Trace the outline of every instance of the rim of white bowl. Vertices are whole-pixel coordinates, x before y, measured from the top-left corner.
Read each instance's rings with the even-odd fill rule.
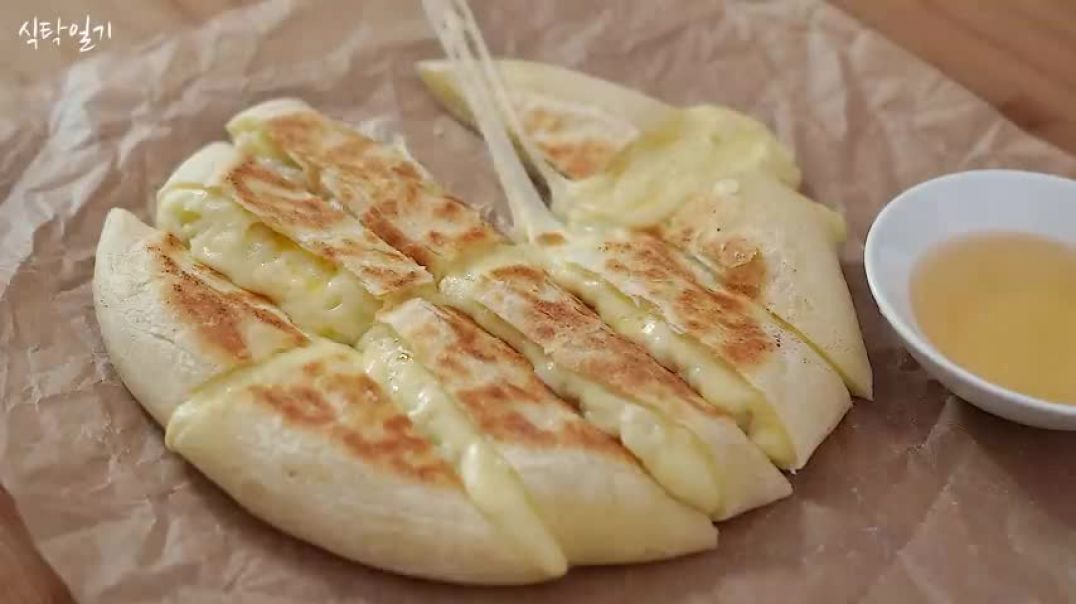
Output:
[[[864,246],[864,267],[870,291],[881,313],[903,339],[919,352],[963,380],[1008,402],[1051,414],[1068,418],[1076,418],[1076,405],[1049,401],[1015,391],[991,382],[968,370],[951,360],[904,320],[877,284],[876,266],[878,255],[875,233],[885,222],[887,217],[895,206],[915,198],[920,190],[944,181],[983,177],[991,175],[1052,180],[1076,188],[1076,181],[1055,175],[1015,169],[981,169],[952,173],[933,178],[915,185],[897,195],[879,212],[868,231]]]

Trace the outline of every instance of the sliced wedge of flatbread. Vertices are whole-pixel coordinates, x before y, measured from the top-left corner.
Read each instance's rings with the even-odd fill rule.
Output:
[[[305,175],[307,186],[344,206],[367,227],[394,247],[440,276],[462,261],[477,256],[503,242],[503,238],[470,207],[441,189],[402,148],[378,142],[342,123],[329,119],[301,101],[293,99],[279,99],[261,104],[238,114],[228,124],[228,129],[238,147],[249,153],[293,166]]]
[[[194,257],[227,275],[234,282],[266,297],[282,307],[297,324],[311,332],[348,343],[356,341],[371,323],[374,311],[384,302],[402,299],[432,284],[432,277],[419,265],[386,243],[341,208],[307,191],[295,174],[243,154],[227,143],[213,143],[196,152],[175,171],[158,194],[157,225],[185,241]]]
[[[94,282],[95,311],[112,363],[134,396],[165,429],[167,445],[198,467],[251,512],[287,532],[346,557],[383,569],[428,578],[465,583],[514,584],[545,580],[562,575],[568,566],[559,545],[532,507],[522,485],[509,483],[483,495],[488,469],[481,465],[454,464],[416,430],[410,421],[363,370],[363,357],[351,348],[325,340],[311,341],[279,310],[192,259],[178,238],[145,225],[126,210],[114,209],[107,218],[97,252]]]
[[[519,117],[519,123],[551,165],[577,182],[555,200],[554,210],[570,223],[624,226],[649,229],[701,260],[729,286],[751,296],[813,346],[839,372],[852,393],[869,399],[872,395],[871,371],[856,316],[834,249],[845,237],[845,224],[837,213],[794,192],[802,179],[791,155],[761,123],[727,108],[711,106],[677,109],[628,88],[558,66],[515,60],[496,61]],[[474,120],[449,61],[425,61],[418,64],[419,75],[438,99],[461,120],[472,125]]]
[[[364,342],[364,348],[379,348],[398,364],[405,356],[433,378],[448,400],[462,410],[473,427],[490,441],[521,479],[543,520],[551,528],[571,564],[620,563],[662,559],[714,547],[716,534],[705,515],[669,497],[616,441],[588,423],[542,384],[527,361],[505,343],[486,332],[458,311],[415,299],[378,315],[384,329],[374,329]],[[431,397],[400,392],[408,401],[430,401]],[[412,414],[437,413],[432,406],[414,408]],[[390,389],[395,389],[391,370],[387,375]],[[449,438],[439,433],[438,440]]]
[[[489,499],[474,495],[482,486],[482,468],[466,464],[453,466],[363,369],[362,355],[349,347],[321,339],[309,347],[287,351],[262,363],[213,380],[177,409],[168,425],[166,444],[186,458],[248,510],[282,530],[348,558],[394,572],[445,581],[488,584],[528,583],[562,575],[566,569],[564,557],[516,484],[498,484],[497,506],[482,506]]]
[[[556,65],[521,60],[503,59],[496,62],[522,127],[554,167],[568,178],[581,179],[597,175],[607,170],[617,156],[641,134],[673,121],[684,121],[683,110],[621,85]],[[739,169],[759,169],[768,171],[791,186],[798,187],[802,177],[791,155],[761,123],[748,116],[724,107],[700,107],[731,156],[735,156]],[[417,73],[435,97],[460,121],[473,125],[474,121],[449,60],[427,60],[417,63]]]
[[[590,238],[582,236],[551,251],[550,271],[559,282],[588,302],[609,325],[645,348],[660,362],[678,373],[708,401],[735,416],[749,436],[780,468],[800,469],[849,408],[851,400],[839,377],[811,347],[746,297],[720,287],[659,238],[637,232],[621,231]]]
[[[795,331],[836,369],[853,394],[868,399],[873,396],[872,371],[850,293],[828,231],[818,223],[810,201],[768,176],[756,173],[746,173],[716,182],[707,195],[696,197],[679,207],[655,232],[709,268],[728,287],[758,302]]]
[[[550,369],[542,353],[529,356],[545,382],[561,395],[579,399],[591,419],[625,442],[665,487],[685,501],[717,518],[724,518],[787,494],[785,481],[754,450],[742,461],[714,460],[713,453],[675,419],[663,419],[651,404],[640,405],[613,394],[609,379],[601,380],[602,371],[579,372],[580,366],[557,365]],[[341,199],[377,198],[377,191],[398,191],[399,184],[382,184],[380,174],[402,172],[419,174],[414,190],[432,190],[437,187],[412,160],[386,146],[366,138],[349,127],[326,118],[300,101],[286,99],[268,102],[235,116],[229,126],[238,146],[263,157],[302,166],[311,186],[320,182],[330,196]],[[473,294],[445,284],[462,282],[456,278],[510,248],[475,211],[465,206],[444,206],[437,197],[416,194],[412,205],[393,205],[393,211],[375,218],[363,213],[363,221],[390,242],[392,233],[408,229],[411,223],[426,223],[431,213],[449,215],[456,227],[437,231],[487,233],[469,243],[457,238],[452,245],[438,246],[438,238],[413,228],[416,237],[407,238],[400,248],[431,268],[442,280],[442,292],[455,292],[452,303],[461,307],[503,338],[528,331],[527,316],[541,315],[544,302],[519,296],[502,307],[499,317],[511,329],[499,329],[493,317],[484,315]],[[642,439],[624,439],[626,433],[637,434],[641,425],[661,426],[680,455],[675,455]],[[575,342],[587,348],[578,352],[594,359],[607,355],[606,345],[613,345],[613,350],[638,350],[606,329],[607,342]],[[585,314],[587,325],[601,324],[601,320],[564,290],[549,284],[561,301]],[[392,156],[412,167],[406,170],[374,170],[368,158]],[[649,403],[680,405],[669,389],[660,389],[648,398]],[[594,405],[615,405],[632,413],[623,416],[608,410],[600,416],[593,413]],[[636,427],[632,431],[620,423],[630,417]],[[651,361],[641,361],[651,368],[661,368]],[[571,333],[570,326],[561,326],[563,334]],[[333,149],[360,150],[336,153]],[[532,262],[530,270],[542,270]],[[517,348],[527,349],[516,339]],[[610,413],[622,419],[613,421]]]
[[[629,88],[554,65],[518,60],[501,60],[497,62],[523,126],[555,167],[569,178],[582,178],[602,172],[613,158],[641,132],[659,123],[675,112],[676,108]],[[474,124],[470,110],[448,60],[428,60],[417,63],[418,74],[432,93],[456,118],[465,123]]]
[[[467,312],[472,318],[526,356],[544,382],[563,397],[577,402],[589,422],[619,439],[667,491],[718,521],[791,494],[791,487],[761,451],[740,430],[733,419],[699,397],[684,381],[657,363],[640,346],[620,336],[577,298],[554,283],[547,273],[520,248],[512,246],[442,280],[440,288],[449,303]]]
[[[308,338],[277,309],[258,297],[236,287],[211,269],[194,261],[177,238],[148,226],[126,210],[116,208],[108,213],[97,248],[93,284],[95,310],[102,336],[113,365],[134,396],[161,425],[166,425],[174,410],[200,384],[213,377],[243,365],[259,362],[278,352],[305,344]]]
[[[509,138],[509,125],[520,121],[490,60],[472,16],[431,0],[431,20],[446,53],[454,59],[460,83],[489,151],[517,226],[546,264],[555,280],[587,301],[609,325],[648,350],[656,359],[677,371],[710,402],[736,416],[753,440],[782,468],[797,469],[803,466],[816,447],[839,421],[851,403],[840,379],[814,352],[749,299],[727,289],[662,239],[639,231],[600,225],[584,228],[577,225],[565,225],[554,219],[522,168],[521,161]],[[543,167],[539,174],[547,181],[555,204],[571,193],[571,184]],[[523,153],[539,163],[543,161],[520,126],[516,126]],[[794,393],[792,383],[803,389]]]

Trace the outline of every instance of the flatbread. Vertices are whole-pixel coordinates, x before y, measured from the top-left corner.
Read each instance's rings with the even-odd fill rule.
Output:
[[[618,335],[576,297],[554,283],[547,273],[520,253],[505,253],[492,257],[442,281],[441,288],[449,303],[462,309],[483,326],[525,354],[545,383],[560,395],[577,401],[589,421],[617,436],[670,493],[719,521],[791,494],[791,486],[737,426],[734,419],[703,400],[683,380],[656,362],[642,347]]]
[[[660,239],[638,232],[620,231],[575,244],[560,256],[562,262],[573,264],[604,281],[631,300],[633,304],[656,313],[673,331],[702,346],[709,355],[725,363],[761,395],[746,410],[744,428],[781,468],[796,469],[802,467],[818,445],[830,433],[850,407],[850,398],[838,374],[792,331],[782,326],[746,297],[717,286]],[[709,401],[720,406],[726,403],[721,397],[704,394]],[[670,363],[665,355],[654,353],[659,361]],[[675,366],[671,367],[683,373],[693,367]],[[585,290],[575,289],[586,300],[589,296]]]
[[[349,347],[323,340],[213,381],[177,409],[167,429],[167,446],[184,456],[249,511],[286,532],[352,560],[404,574],[446,581],[487,584],[515,584],[545,580],[564,573],[566,566],[544,568],[514,544],[510,527],[495,526],[471,501],[457,473],[362,369],[361,355]]]
[[[207,145],[180,165],[157,194],[157,226],[184,241],[194,257],[224,274],[236,284],[269,299],[287,313],[295,323],[308,332],[349,344],[358,340],[372,322],[374,313],[385,301],[403,297],[431,283],[431,278],[421,267],[386,244],[353,219],[327,201],[307,193],[303,188],[265,167],[251,163],[226,142]]]
[[[676,108],[626,87],[554,65],[518,60],[497,60],[497,64],[523,128],[556,169],[569,178],[578,179],[602,172],[613,158],[643,131],[666,119]],[[448,60],[427,60],[417,63],[417,73],[437,99],[459,120],[474,125],[473,117]]]
[[[746,294],[796,331],[839,372],[853,394],[869,399],[872,395],[872,375],[856,316],[834,249],[846,236],[841,215],[794,192],[803,178],[790,153],[760,122],[726,107],[706,106],[678,109],[617,84],[554,65],[514,60],[498,60],[497,64],[522,128],[548,162],[561,173],[576,181],[554,199],[553,210],[570,223],[644,227],[702,261],[730,288]],[[418,63],[418,73],[435,97],[457,118],[473,126],[474,120],[449,61],[425,61]],[[689,147],[684,155],[662,160],[678,164],[657,166],[642,178],[635,166],[653,161],[656,150],[668,150],[693,137],[706,137],[706,154]]]
[[[341,123],[331,120],[298,101],[284,99],[268,102],[240,113],[229,122],[228,128],[239,147],[265,157],[284,157],[302,170],[309,187],[335,200],[361,220],[364,225],[394,247],[429,269],[438,277],[447,273],[452,266],[504,242],[503,238],[473,209],[440,188],[404,150],[376,141]]]
[[[717,537],[706,516],[670,498],[616,441],[592,426],[543,385],[528,362],[504,342],[487,333],[460,312],[417,299],[380,314],[379,320],[391,328],[414,356],[434,376],[519,475],[539,513],[558,540],[571,564],[599,564],[633,562],[661,559],[714,547]]]
[[[235,286],[209,268],[194,261],[176,238],[147,226],[127,210],[116,208],[108,213],[97,248],[93,285],[96,315],[112,364],[137,400],[164,427],[178,404],[185,400],[192,390],[205,381],[231,369],[266,359],[277,352],[306,344],[307,338],[278,310],[263,300]]]
[[[719,181],[708,196],[697,197],[679,207],[655,232],[711,269],[726,286],[757,302],[793,329],[837,370],[854,395],[872,398],[872,372],[854,306],[836,254],[831,231],[819,222],[814,203],[766,175],[755,173],[746,173]]]

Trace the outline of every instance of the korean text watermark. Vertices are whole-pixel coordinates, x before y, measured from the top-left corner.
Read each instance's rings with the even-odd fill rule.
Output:
[[[66,41],[77,43],[80,54],[95,49],[98,42],[112,38],[112,25],[110,21],[96,22],[88,15],[83,20],[73,21],[66,21],[58,17],[54,19],[41,19],[36,16],[23,22],[17,33],[23,39],[26,44],[31,46],[36,50],[41,42],[51,42],[58,47]]]

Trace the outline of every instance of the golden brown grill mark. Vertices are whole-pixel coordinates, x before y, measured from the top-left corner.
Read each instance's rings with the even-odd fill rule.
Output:
[[[556,169],[570,178],[579,179],[587,177],[602,171],[619,151],[619,146],[598,140],[575,139],[565,140],[564,134],[570,134],[570,125],[564,115],[536,106],[522,112],[522,128],[536,143],[539,148]]]
[[[285,115],[278,116],[270,120],[270,134],[277,144],[286,145],[289,149],[288,153],[298,153],[305,154],[316,151],[317,141],[330,133],[325,122],[316,114],[312,112],[296,112]],[[352,153],[361,153],[363,146],[373,142],[363,138],[350,140],[345,142]]]
[[[529,420],[514,407],[520,404],[541,404],[542,400],[531,391],[511,384],[489,383],[482,386],[457,390],[454,394],[483,433],[498,441],[513,443],[521,443],[536,447],[551,448],[564,446],[603,451],[618,455],[626,455],[623,450],[611,437],[581,422],[570,422],[560,425],[557,430],[542,428]]]
[[[502,279],[507,282],[514,282],[533,286],[542,284],[547,278],[545,271],[535,266],[527,264],[511,264],[497,267],[490,272],[491,276],[498,279]]]
[[[611,274],[640,285],[653,304],[671,315],[665,318],[707,345],[717,349],[727,361],[739,367],[761,363],[778,345],[777,341],[766,332],[760,320],[758,311],[749,300],[736,293],[711,289],[701,284],[681,258],[676,257],[666,244],[648,234],[636,233],[621,240],[606,241],[601,247],[606,256],[604,266]]]
[[[567,447],[599,451],[627,459],[632,459],[613,438],[580,420],[562,423],[555,429],[540,427],[526,417],[519,409],[520,404],[555,404],[538,396],[533,391],[510,384],[488,383],[479,387],[456,389],[453,393],[483,433],[500,442],[525,444],[534,447],[550,448]],[[562,400],[556,399],[558,406],[568,406]]]
[[[226,179],[234,199],[242,206],[257,216],[271,229],[292,239],[305,249],[354,273],[372,294],[382,295],[429,282],[433,279],[409,258],[373,234],[357,221],[325,200],[306,191],[301,184],[291,181],[253,159],[247,159],[230,171]]]
[[[271,225],[305,226],[314,229],[323,229],[343,222],[346,218],[345,214],[306,191],[301,186],[248,158],[226,176],[227,184],[232,187],[237,202]]]
[[[401,308],[398,316],[389,316],[388,321],[406,340],[423,364],[461,405],[482,432],[501,442],[551,448],[558,447],[583,448],[631,460],[631,456],[613,439],[592,426],[577,415],[569,404],[554,395],[535,375],[531,366],[519,353],[502,341],[486,332],[460,311],[414,300]],[[535,414],[550,420],[539,423],[529,418]]]
[[[618,147],[604,142],[582,140],[565,142],[539,141],[537,145],[543,153],[556,168],[560,172],[572,179],[582,179],[598,173],[605,169],[619,151]]]
[[[434,269],[440,262],[449,263],[463,254],[501,242],[501,237],[473,209],[444,192],[401,153],[386,145],[382,145],[344,125],[313,112],[300,112],[274,118],[268,121],[267,130],[271,139],[308,173],[318,174],[317,183],[356,216],[375,234],[423,266]]]
[[[399,413],[377,385],[357,368],[350,370],[326,366],[328,361],[335,365],[348,362],[347,356],[326,361],[308,363],[301,368],[299,383],[282,382],[269,385],[256,385],[247,387],[247,393],[255,403],[270,408],[292,427],[324,435],[364,462],[390,469],[400,475],[425,483],[460,488],[459,479],[450,466],[438,456],[433,446],[419,435],[408,417]]]
[[[442,247],[446,245],[448,240],[447,236],[440,232],[436,230],[430,230],[427,235],[429,239],[435,246]]]
[[[452,348],[457,348],[463,352],[465,357],[491,364],[501,364],[518,373],[521,369],[525,371],[529,366],[520,354],[500,340],[492,336],[483,330],[468,316],[454,308],[437,307],[445,326],[450,329],[454,338]]]
[[[729,288],[739,292],[752,299],[757,299],[765,274],[765,265],[762,255],[757,247],[746,239],[738,235],[721,241],[715,241],[708,245],[702,246],[701,251],[705,257],[712,259],[723,271],[724,282]]]
[[[317,428],[323,427],[336,419],[337,415],[329,404],[324,400],[316,389],[306,386],[278,386],[272,387],[254,386],[249,389],[256,400],[275,409],[279,413],[290,423],[304,427]]]
[[[397,227],[391,215],[386,215],[382,208],[369,210],[361,216],[362,223],[390,245],[422,266],[431,269],[435,267],[437,262],[437,256],[420,242],[413,239],[405,232]]]
[[[616,334],[594,312],[575,296],[553,283],[544,271],[531,265],[513,264],[494,268],[478,282],[478,294],[483,304],[503,317],[510,316],[513,326],[544,350],[559,367],[582,376],[623,396],[645,400],[680,399],[705,414],[713,416],[720,415],[718,410],[704,401],[680,378],[659,364],[638,345]]]
[[[740,236],[723,236],[720,232],[720,227],[714,226],[715,219],[698,218],[694,221],[676,220],[675,224],[654,229],[654,234],[680,248],[703,259],[714,269],[725,286],[754,300],[759,299],[763,285],[767,276],[767,265],[761,250],[749,240]],[[703,227],[711,230],[704,232]],[[684,212],[689,217],[691,212]]]
[[[454,222],[461,220],[466,212],[466,207],[462,201],[446,194],[443,198],[444,203],[440,203],[433,209],[433,213],[436,217],[446,221]]]
[[[326,369],[323,362],[313,361],[303,365],[301,369],[303,375],[308,378],[313,379],[323,375]]]
[[[293,348],[306,343],[307,338],[281,314],[257,296],[228,284],[220,274],[196,263],[182,263],[176,260],[176,255],[184,251],[182,243],[172,235],[165,235],[159,243],[151,244],[148,248],[158,267],[167,280],[166,303],[178,311],[188,325],[194,326],[199,337],[206,345],[222,354],[231,361],[246,362],[253,360],[254,356],[246,339],[244,328],[259,324],[278,333],[276,339],[279,348]]]
[[[559,233],[541,233],[536,239],[536,243],[542,246],[556,246],[565,244],[567,241],[563,235]]]

